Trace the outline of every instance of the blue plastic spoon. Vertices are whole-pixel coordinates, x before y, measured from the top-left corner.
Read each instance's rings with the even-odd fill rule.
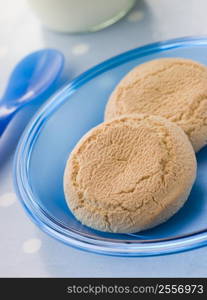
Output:
[[[32,101],[36,99],[50,88],[54,84],[56,80],[59,76],[62,70],[64,63],[64,58],[63,54],[56,50],[52,49],[44,49],[32,53],[19,62],[13,71],[9,79],[8,85],[2,98],[0,102],[0,138],[9,123],[16,113],[24,106]]]

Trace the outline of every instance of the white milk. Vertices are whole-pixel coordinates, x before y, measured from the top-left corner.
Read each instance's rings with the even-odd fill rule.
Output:
[[[98,30],[112,24],[118,20],[126,14],[131,8],[136,1],[137,0],[28,0],[29,5],[34,11],[44,25],[54,30],[65,32],[76,32],[93,31]]]

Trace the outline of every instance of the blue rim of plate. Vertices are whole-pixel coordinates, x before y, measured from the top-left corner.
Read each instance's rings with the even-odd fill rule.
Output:
[[[46,102],[34,116],[25,129],[20,140],[15,154],[13,174],[15,190],[23,206],[31,219],[44,231],[61,242],[76,248],[87,251],[102,254],[120,256],[148,256],[169,254],[193,249],[207,245],[207,228],[190,234],[158,239],[148,240],[116,240],[98,237],[96,236],[92,237],[74,230],[69,230],[60,222],[51,217],[35,200],[35,196],[32,192],[28,178],[29,162],[33,146],[44,124],[53,112],[63,104],[68,98],[72,94],[80,87],[100,74],[135,58],[141,57],[161,51],[184,47],[203,45],[207,45],[207,36],[201,36],[199,37],[187,37],[158,42],[137,48],[111,58],[99,64],[85,72],[70,82],[64,87],[57,92]]]

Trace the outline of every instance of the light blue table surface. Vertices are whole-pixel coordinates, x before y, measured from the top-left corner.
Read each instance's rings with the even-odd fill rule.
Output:
[[[75,35],[60,34],[49,31],[43,28],[29,10],[24,0],[12,1],[13,0],[0,1],[0,66],[1,70],[0,83],[0,92],[3,92],[10,72],[15,63],[27,53],[43,47],[53,47],[62,51],[66,58],[66,66],[60,84],[73,78],[92,66],[110,57],[130,49],[156,41],[185,36],[207,34],[207,20],[206,16],[207,6],[207,0],[139,0],[132,12],[122,20],[109,28],[93,34]],[[180,277],[207,277],[207,247],[183,253],[164,256],[137,258],[108,257],[80,251],[64,245],[43,233],[29,220],[14,193],[12,182],[12,163],[13,155],[10,156],[0,169],[0,277]]]

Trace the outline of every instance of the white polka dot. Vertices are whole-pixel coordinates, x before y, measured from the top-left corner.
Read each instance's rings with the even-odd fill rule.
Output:
[[[7,193],[0,196],[0,206],[3,207],[7,207],[13,204],[16,200],[16,195],[13,193]]]
[[[39,239],[33,238],[31,239],[29,239],[23,243],[23,251],[26,253],[34,253],[38,251],[40,249],[41,245],[41,241]]]
[[[85,44],[79,44],[75,46],[72,48],[72,53],[75,55],[82,55],[88,52],[89,50],[89,45]]]
[[[0,58],[4,57],[7,53],[8,51],[8,47],[6,46],[0,46]]]
[[[144,16],[144,13],[142,11],[136,10],[138,11],[133,11],[132,13],[128,15],[127,19],[129,20],[127,21],[133,22],[137,22],[143,20]]]

